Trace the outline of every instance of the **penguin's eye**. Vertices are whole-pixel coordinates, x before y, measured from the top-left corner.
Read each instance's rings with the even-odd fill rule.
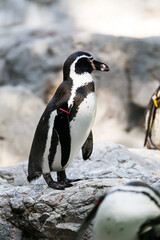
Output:
[[[153,235],[152,230],[153,232],[153,230],[152,226],[148,225],[147,225],[143,226],[143,228],[141,230],[140,234],[140,238],[138,239],[143,240],[149,240],[150,239],[151,240],[151,235]]]
[[[145,225],[141,230],[140,234],[139,235],[139,240],[159,240],[160,238],[159,224],[158,226],[147,225]],[[158,227],[158,230],[157,228]]]

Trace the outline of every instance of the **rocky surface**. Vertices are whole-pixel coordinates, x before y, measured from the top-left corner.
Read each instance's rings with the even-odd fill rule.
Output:
[[[143,149],[127,149],[126,147],[109,142],[102,142],[94,145],[94,151],[90,160],[83,161],[79,153],[73,164],[67,168],[67,176],[70,178],[81,178],[81,181],[74,183],[74,186],[62,191],[54,190],[47,187],[42,177],[31,184],[28,183],[26,178],[27,174],[27,162],[20,163],[13,166],[0,168],[0,239],[28,240],[30,239],[45,240],[49,239],[66,240],[75,239],[75,235],[80,225],[87,213],[92,208],[97,197],[108,190],[112,186],[124,184],[132,180],[142,180],[152,185],[158,190],[160,190],[160,183],[159,179],[160,171],[159,167],[160,163],[160,152],[158,151]],[[88,231],[85,239],[91,239],[91,233]],[[55,172],[52,176],[55,177]]]

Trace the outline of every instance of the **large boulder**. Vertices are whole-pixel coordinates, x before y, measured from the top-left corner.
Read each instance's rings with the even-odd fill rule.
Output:
[[[62,76],[59,76],[62,70],[62,66],[65,59],[71,52],[71,46],[70,39],[67,37],[61,38],[56,34],[52,31],[32,31],[25,35],[25,38],[21,39],[15,37],[14,42],[14,46],[12,42],[6,46],[6,43],[4,43],[5,46],[0,49],[1,54],[2,58],[1,64],[0,79],[0,84],[5,85],[10,84],[14,86],[21,85],[27,87],[43,99],[46,100],[48,93],[58,85],[62,80]],[[64,55],[65,49],[69,48],[70,50],[66,51],[66,55]],[[18,45],[16,41],[19,41]]]
[[[44,240],[50,239],[69,240],[75,239],[75,235],[80,225],[87,214],[93,206],[98,196],[107,192],[110,187],[124,184],[132,180],[141,180],[150,184],[158,190],[160,190],[159,172],[160,156],[159,151],[143,149],[128,149],[121,145],[117,145],[110,142],[104,142],[95,144],[93,153],[90,160],[83,161],[79,154],[71,166],[67,168],[67,176],[70,178],[81,178],[82,180],[73,184],[73,187],[58,191],[47,187],[42,177],[30,184],[27,181],[27,162],[20,163],[13,166],[0,168],[0,239],[4,239],[27,240],[31,239]],[[91,231],[87,231],[85,239],[91,239]],[[55,172],[52,177],[55,178]]]

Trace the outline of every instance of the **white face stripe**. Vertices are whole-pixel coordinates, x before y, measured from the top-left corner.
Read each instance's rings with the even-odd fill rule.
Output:
[[[78,57],[73,61],[73,62],[70,67],[70,77],[73,72],[75,73],[75,66],[79,59],[84,58],[94,58],[92,56],[82,55]],[[71,76],[71,78],[72,78],[72,77]]]
[[[75,66],[78,60],[84,57],[90,58],[94,58],[91,56],[82,55],[77,58],[76,59],[71,65],[70,70],[70,76],[73,81],[73,87],[72,85],[70,100],[69,98],[68,104],[69,108],[73,103],[73,100],[76,94],[76,92],[77,88],[78,88],[85,85],[86,84],[93,81],[93,79],[90,73],[86,72],[82,74],[76,74],[75,70]]]
[[[90,82],[93,82],[93,79],[91,75],[92,74],[86,73],[79,75],[74,72],[71,74],[73,81],[73,85],[71,90],[71,94],[70,98],[68,102],[68,107],[69,107],[73,104],[73,100],[76,94],[76,92],[77,88],[78,88],[85,85]]]
[[[76,64],[78,60],[85,57],[86,58],[93,58],[93,56],[89,56],[84,54],[85,55],[82,55],[76,58],[71,65],[75,63]]]

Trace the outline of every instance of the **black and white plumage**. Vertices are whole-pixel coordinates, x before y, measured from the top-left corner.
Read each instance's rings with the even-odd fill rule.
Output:
[[[80,240],[89,224],[94,218],[93,235],[93,239],[96,240],[160,240],[160,194],[155,190],[151,187],[145,183],[141,182],[131,182],[124,186],[112,188],[106,195],[99,198],[95,206],[86,218],[79,231],[76,240]]]
[[[43,174],[44,178],[49,186],[56,189],[62,189],[71,186],[70,181],[66,178],[65,169],[74,159],[79,150],[82,148],[82,154],[84,160],[88,159],[92,153],[93,143],[92,133],[91,129],[95,118],[96,110],[96,101],[94,81],[91,75],[92,70],[109,71],[108,65],[97,61],[89,54],[85,52],[75,52],[66,59],[63,68],[63,81],[58,88],[53,97],[47,106],[42,116],[41,117],[36,130],[32,145],[29,158],[28,173],[28,180],[30,181],[42,174]],[[50,174],[51,171],[57,171],[57,178],[58,182],[54,182]]]
[[[160,87],[158,87],[158,88],[154,93],[151,98],[148,106],[146,110],[145,122],[145,126],[146,132],[144,144],[147,148],[160,149]]]

